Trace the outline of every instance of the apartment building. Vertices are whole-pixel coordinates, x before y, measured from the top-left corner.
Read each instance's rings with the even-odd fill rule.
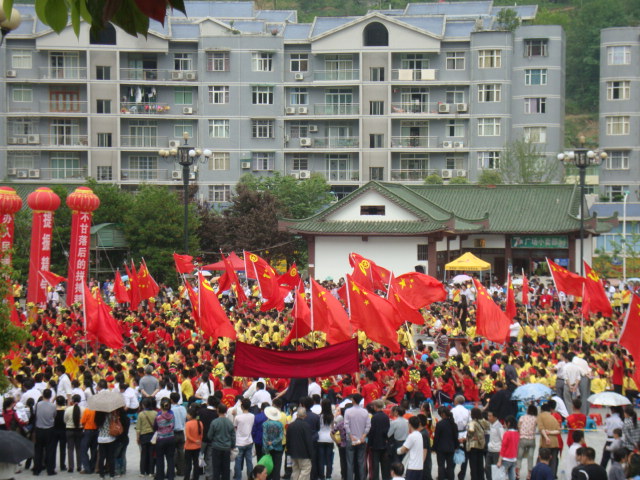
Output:
[[[10,181],[50,184],[80,182],[87,176],[135,189],[143,181],[181,186],[181,170],[172,157],[158,153],[184,144],[183,132],[189,134],[188,145],[213,152],[209,159],[202,157],[191,177],[198,184],[201,201],[226,203],[238,178],[244,174],[268,175],[277,172],[303,179],[315,172],[324,175],[339,198],[371,180],[418,183],[434,172],[446,179],[464,177],[474,181],[483,170],[497,168],[506,143],[521,137],[536,143],[540,152],[553,157],[563,149],[565,39],[561,27],[527,25],[536,14],[536,6],[513,6],[524,23],[513,33],[494,29],[499,8],[490,1],[409,4],[404,10],[379,10],[357,17],[320,17],[308,24],[298,23],[296,11],[258,10],[252,2],[191,2],[187,2],[188,17],[170,15],[163,26],[152,21],[148,38],[134,38],[117,29],[106,30],[95,39],[84,24],[77,39],[70,26],[59,35],[35,19],[33,5],[18,5],[24,23],[6,38],[2,55],[2,103],[0,175]]]

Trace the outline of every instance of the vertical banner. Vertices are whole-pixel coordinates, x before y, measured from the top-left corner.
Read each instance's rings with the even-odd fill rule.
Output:
[[[60,197],[47,187],[39,187],[27,197],[27,203],[33,211],[28,288],[27,295],[27,301],[36,304],[42,304],[46,303],[47,296],[46,292],[47,282],[38,271],[50,271],[51,249],[53,234],[54,211],[60,206]]]
[[[0,239],[0,253],[2,262],[11,265],[11,257],[9,251],[13,248],[14,232],[14,222],[15,214],[22,208],[22,200],[17,194],[13,188],[7,187],[0,187],[0,222],[2,225],[2,233]]]
[[[92,216],[92,212],[100,206],[100,200],[89,187],[78,187],[72,194],[67,197],[66,203],[72,211],[72,218],[69,261],[67,281],[67,304],[83,302],[83,286],[86,281],[89,264],[90,233]]]

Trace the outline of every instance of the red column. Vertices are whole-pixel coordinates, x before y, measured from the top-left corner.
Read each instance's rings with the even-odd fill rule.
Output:
[[[11,265],[11,255],[10,251],[13,247],[14,235],[14,224],[15,214],[22,208],[22,200],[17,194],[13,188],[7,187],[0,187],[0,216],[2,227],[0,241],[0,257],[3,264]]]

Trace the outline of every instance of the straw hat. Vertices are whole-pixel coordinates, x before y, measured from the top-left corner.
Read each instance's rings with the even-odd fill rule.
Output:
[[[279,421],[280,419],[280,412],[276,407],[270,406],[265,408],[264,412],[268,419],[274,421]]]

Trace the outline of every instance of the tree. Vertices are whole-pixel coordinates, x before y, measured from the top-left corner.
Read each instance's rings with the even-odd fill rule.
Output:
[[[517,184],[548,183],[556,179],[560,176],[560,164],[555,157],[547,157],[540,153],[534,143],[519,139],[508,144],[500,159],[500,166],[499,170],[504,183]]]
[[[484,169],[478,178],[477,183],[481,185],[497,185],[503,183],[501,175],[499,171],[491,169]]]
[[[461,184],[469,184],[469,182],[467,178],[463,177],[453,177],[449,182],[450,185]]]
[[[439,175],[435,174],[431,174],[424,179],[424,183],[428,185],[438,185],[443,184],[443,180],[442,179]]]
[[[128,211],[132,206],[134,202],[134,197],[130,192],[122,190],[119,186],[112,184],[99,183],[94,179],[88,178],[86,184],[100,199],[100,206],[93,214],[92,224],[96,225],[104,223],[115,223],[121,228],[123,224],[124,213]]]
[[[496,17],[495,24],[495,29],[502,31],[514,32],[520,25],[521,21],[516,11],[512,8],[502,8],[498,13]]]

